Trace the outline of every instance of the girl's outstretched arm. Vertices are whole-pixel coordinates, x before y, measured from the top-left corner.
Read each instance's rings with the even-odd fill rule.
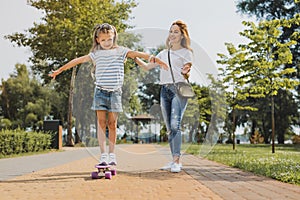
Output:
[[[50,78],[51,76],[54,80],[58,74],[59,75],[62,72],[75,66],[82,63],[90,61],[91,59],[89,55],[84,55],[86,56],[82,56],[78,58],[76,58],[70,61],[69,62],[58,69],[54,71],[53,70],[51,74],[49,74]]]
[[[149,61],[151,63],[157,63],[155,64],[162,66],[160,67],[166,70],[168,70],[168,65],[164,62],[158,58],[152,55],[147,54],[147,53],[136,51],[129,51],[127,55],[127,57],[129,57],[133,59],[138,58],[136,57],[141,58],[142,58]]]
[[[149,70],[150,70],[158,66],[158,64],[156,63],[147,63],[140,59],[141,58],[136,57],[134,60],[137,65],[143,69],[148,71]]]

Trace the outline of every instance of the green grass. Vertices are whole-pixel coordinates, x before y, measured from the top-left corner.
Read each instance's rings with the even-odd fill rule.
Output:
[[[46,149],[48,150],[45,150],[37,152],[32,152],[22,153],[16,154],[4,155],[0,154],[0,159],[9,158],[13,158],[27,156],[35,155],[44,154],[52,152],[58,152],[62,150],[50,149]]]
[[[246,144],[236,145],[236,149],[234,151],[231,145],[219,144],[214,146],[210,152],[205,156],[207,159],[215,161],[229,166],[234,167],[257,174],[269,177],[284,182],[300,185],[300,145],[275,145],[275,153],[272,153],[271,149],[271,145],[250,145]],[[191,144],[186,144],[182,146],[185,148],[187,153],[197,155],[201,155],[201,145]]]

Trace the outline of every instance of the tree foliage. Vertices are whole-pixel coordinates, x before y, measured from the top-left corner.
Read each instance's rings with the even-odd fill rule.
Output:
[[[6,122],[2,124],[0,128],[12,128],[14,129],[19,127],[23,129],[30,128],[34,130],[41,130],[43,125],[43,121],[45,116],[49,115],[52,103],[51,94],[51,89],[47,87],[43,87],[36,78],[30,78],[26,65],[16,64],[16,73],[11,75],[6,81],[2,80],[1,99],[2,114],[3,118],[0,122]]]
[[[271,0],[250,0],[252,1],[244,0],[237,0],[237,8],[239,13],[245,14],[249,16],[254,16],[258,20],[289,20],[295,18],[299,18],[300,8],[300,0],[275,0],[277,1]],[[285,67],[290,68],[294,68],[296,72],[286,75],[287,77],[300,79],[299,57],[300,59],[300,47],[299,38],[295,39],[298,43],[290,47],[293,56],[293,60],[291,64],[286,64]],[[283,32],[278,39],[282,42],[289,41],[292,36],[297,32],[299,35],[299,24],[293,23],[288,26],[283,26],[281,30]],[[299,85],[296,89],[298,93],[298,101],[300,96],[300,89]]]
[[[296,15],[295,18],[288,20],[281,20],[261,21],[257,26],[252,22],[242,22],[249,29],[246,29],[242,32],[240,34],[249,40],[249,44],[240,44],[238,48],[236,48],[231,44],[226,44],[230,57],[223,54],[219,54],[220,58],[219,63],[225,65],[225,69],[223,71],[224,79],[224,83],[232,86],[234,99],[237,99],[232,105],[239,109],[244,108],[237,104],[238,103],[250,98],[261,98],[270,97],[271,102],[270,103],[272,110],[272,123],[274,123],[274,98],[280,89],[287,90],[293,90],[299,83],[299,81],[288,77],[289,74],[295,73],[296,69],[286,66],[292,63],[293,58],[290,48],[294,46],[299,38],[299,32],[294,32],[289,39],[284,42],[279,41],[282,34],[282,28],[294,25],[299,25],[299,15]]]
[[[255,16],[258,20],[265,19],[269,20],[280,19],[284,19],[282,18],[288,19],[293,18],[296,13],[300,13],[300,10],[299,1],[295,0],[275,0],[277,1],[271,0],[238,0],[237,3],[237,8],[240,13],[245,14],[249,16]]]

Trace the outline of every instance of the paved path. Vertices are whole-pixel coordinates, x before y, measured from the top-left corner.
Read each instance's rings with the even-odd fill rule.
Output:
[[[245,199],[273,199],[296,200],[300,199],[300,187],[294,185],[282,183],[271,179],[254,175],[240,170],[215,163],[202,158],[190,155],[184,155],[182,162],[184,166],[184,170],[179,173],[172,173],[167,171],[157,170],[162,166],[170,159],[169,151],[167,147],[162,147],[157,145],[139,144],[132,145],[118,145],[116,151],[118,158],[118,167],[117,175],[110,180],[104,179],[90,179],[90,173],[95,170],[93,166],[97,163],[99,152],[98,148],[93,148],[67,149],[63,152],[58,152],[40,155],[0,160],[0,199],[6,200],[15,199],[62,199],[66,200],[71,199],[95,199],[99,198],[120,199],[213,199],[228,199],[232,200]]]
[[[0,181],[26,174],[37,171],[42,169],[54,167],[60,165],[80,159],[95,155],[98,153],[98,148],[90,148],[87,150],[84,148],[63,148],[67,151],[51,153],[20,157],[16,158],[0,159]]]

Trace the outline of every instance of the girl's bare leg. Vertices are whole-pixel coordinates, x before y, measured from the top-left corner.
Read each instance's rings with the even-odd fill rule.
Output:
[[[100,148],[101,153],[105,153],[106,151],[106,111],[98,110],[97,112],[96,110],[97,118],[97,131],[98,141]]]
[[[117,125],[118,113],[113,112],[109,112],[108,115],[108,121],[109,137],[109,153],[114,153],[115,146],[116,142],[117,132]]]

